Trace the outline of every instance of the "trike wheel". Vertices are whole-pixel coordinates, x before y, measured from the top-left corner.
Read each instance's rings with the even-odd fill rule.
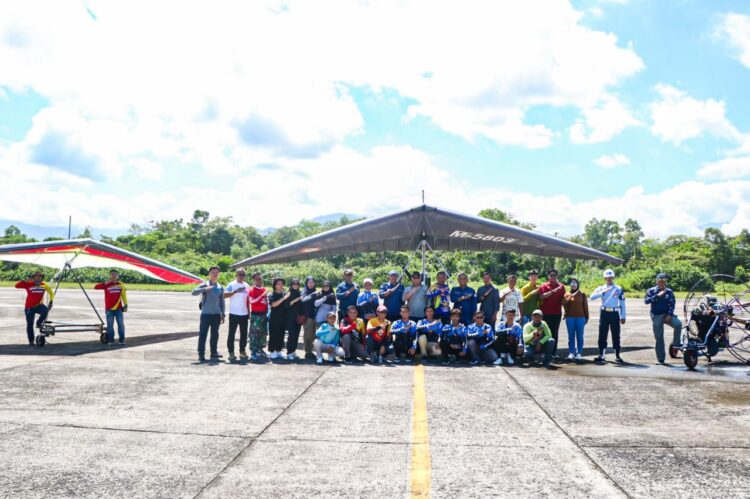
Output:
[[[698,354],[697,350],[693,349],[687,349],[684,353],[683,360],[685,365],[691,370],[695,369],[698,363]]]
[[[38,334],[35,338],[35,343],[38,347],[42,347],[45,345],[46,341],[46,339],[44,335],[42,334]]]
[[[108,336],[106,333],[102,333],[101,335],[100,333],[100,342],[103,344],[107,344],[108,342]]]

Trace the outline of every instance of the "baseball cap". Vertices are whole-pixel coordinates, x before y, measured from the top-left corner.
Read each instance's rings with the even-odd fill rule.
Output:
[[[387,308],[386,307],[381,305],[377,308],[377,312],[387,312]]]
[[[337,313],[333,311],[329,311],[327,315],[327,317],[334,316],[334,317],[337,316]]]
[[[543,314],[541,310],[540,309],[536,309],[532,312],[532,316],[535,315],[543,316]]]
[[[373,280],[370,278],[365,278],[363,281],[363,285],[364,285],[368,283],[373,284]]]
[[[396,270],[392,270],[387,274],[390,276],[398,276],[399,274]]]
[[[606,278],[610,277],[614,278],[615,276],[615,274],[613,270],[612,269],[608,269],[604,271],[603,277]]]
[[[656,277],[657,280],[666,280],[668,279],[668,275],[665,273],[658,273]]]

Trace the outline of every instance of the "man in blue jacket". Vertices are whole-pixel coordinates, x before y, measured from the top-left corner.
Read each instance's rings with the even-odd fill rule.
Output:
[[[672,345],[677,346],[681,346],[681,336],[682,324],[678,317],[674,315],[674,311],[676,302],[673,291],[666,285],[668,276],[662,272],[657,275],[656,286],[648,289],[644,301],[645,303],[650,305],[650,312],[654,337],[656,342],[655,347],[658,364],[664,364],[665,360],[664,329],[665,324],[670,325],[673,329],[673,336]]]
[[[398,280],[399,274],[397,271],[393,270],[389,272],[389,282],[383,284],[379,290],[379,297],[384,301],[384,305],[387,309],[387,321],[394,322],[400,318],[400,310],[403,303],[403,297],[404,287]]]
[[[462,272],[458,276],[459,286],[452,288],[450,292],[450,300],[454,307],[461,310],[461,322],[466,325],[474,323],[474,314],[477,310],[477,297],[474,289],[468,286],[468,275]]]
[[[344,281],[338,285],[335,291],[338,304],[338,320],[341,321],[346,316],[347,310],[350,306],[356,306],[359,292],[357,286],[353,282],[354,272],[351,268],[344,271]]]

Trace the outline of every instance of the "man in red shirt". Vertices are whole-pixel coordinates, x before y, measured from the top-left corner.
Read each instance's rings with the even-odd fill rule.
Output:
[[[20,281],[15,284],[15,288],[20,289],[25,289],[27,293],[24,308],[27,326],[26,331],[29,345],[34,345],[34,319],[36,314],[40,315],[35,326],[41,327],[53,305],[54,293],[49,285],[43,280],[45,276],[39,271],[35,271],[30,280]],[[45,293],[49,295],[49,299],[48,306],[44,304]]]
[[[253,286],[248,294],[248,304],[250,311],[250,336],[249,340],[252,360],[258,360],[259,356],[265,355],[263,350],[266,345],[266,341],[268,329],[268,291],[264,286],[262,274],[256,272],[253,276]]]
[[[108,345],[114,345],[114,322],[117,321],[117,326],[120,346],[125,344],[125,339],[124,312],[127,312],[127,297],[125,285],[119,281],[119,272],[111,269],[109,281],[102,283],[96,283],[95,289],[100,290],[104,290],[108,340]]]
[[[540,286],[538,291],[541,301],[541,308],[545,321],[549,327],[555,342],[555,350],[553,353],[553,359],[557,360],[556,347],[558,343],[558,334],[562,316],[562,303],[565,293],[565,286],[558,281],[558,272],[554,269],[548,270],[548,281]]]

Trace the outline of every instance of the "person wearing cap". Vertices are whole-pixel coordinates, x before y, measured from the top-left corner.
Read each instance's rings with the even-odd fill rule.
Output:
[[[353,306],[349,306],[347,310],[347,316],[340,321],[341,345],[344,350],[344,354],[345,362],[348,363],[358,358],[363,358],[367,357],[367,350],[365,346],[365,342],[366,326],[364,321],[358,317],[357,307]]]
[[[268,300],[271,307],[269,321],[269,334],[268,349],[272,360],[285,358],[281,351],[285,344],[284,339],[288,323],[288,312],[291,294],[284,289],[285,281],[282,277],[278,277],[272,280],[272,290],[269,296]]]
[[[224,295],[224,299],[229,299],[229,323],[227,339],[228,358],[231,362],[236,359],[235,352],[235,342],[236,334],[238,327],[240,332],[239,349],[240,358],[245,359],[248,357],[246,352],[248,337],[249,318],[248,293],[250,289],[250,285],[246,282],[246,271],[242,268],[236,269],[236,279],[227,285]]]
[[[495,329],[495,341],[492,348],[499,354],[495,364],[501,366],[504,362],[509,365],[514,365],[514,358],[523,354],[523,330],[516,320],[516,310],[509,308],[505,314],[505,321],[498,323]]]
[[[287,350],[286,360],[297,360],[296,350],[298,346],[299,340],[300,330],[306,322],[307,318],[303,305],[299,279],[295,278],[291,280],[288,300],[289,306],[287,310],[287,333],[288,333],[286,346]]]
[[[369,278],[365,278],[363,282],[363,290],[358,295],[357,302],[358,314],[364,321],[368,321],[371,319],[376,317],[376,311],[380,303],[377,293],[373,292],[373,280]]]
[[[523,338],[524,350],[523,361],[532,362],[536,354],[543,354],[543,366],[548,368],[552,359],[552,355],[556,348],[556,344],[548,325],[543,319],[543,315],[542,310],[537,309],[532,312],[532,319],[523,327]]]
[[[248,294],[248,304],[250,311],[250,322],[249,341],[252,360],[258,360],[260,356],[266,355],[263,350],[266,345],[268,329],[268,292],[264,285],[263,277],[261,273],[257,272],[252,275],[253,281],[253,286]]]
[[[468,286],[468,278],[467,274],[462,272],[458,276],[458,280],[459,286],[453,287],[450,293],[450,300],[454,307],[460,309],[462,314],[461,319],[462,323],[470,325],[473,321],[474,315],[477,309],[477,297],[474,289]]]
[[[482,273],[483,285],[477,289],[477,300],[480,309],[484,314],[487,323],[494,328],[498,320],[498,313],[500,309],[500,302],[498,289],[492,284],[492,275],[488,272]]]
[[[450,323],[442,327],[440,345],[444,365],[448,365],[452,360],[456,361],[469,358],[469,354],[467,338],[467,330],[465,325],[460,322],[461,311],[458,309],[453,309],[450,314]]]
[[[377,310],[377,316],[368,322],[366,332],[367,333],[366,340],[367,350],[373,363],[383,364],[385,358],[390,352],[389,346],[390,340],[390,330],[391,322],[387,319],[388,309],[384,306],[379,306]]]
[[[54,293],[52,289],[44,280],[44,276],[41,271],[37,270],[32,274],[31,279],[19,281],[15,284],[15,289],[24,289],[27,293],[24,308],[26,323],[26,332],[29,345],[34,345],[34,319],[38,315],[36,326],[40,328],[46,319],[49,312],[52,309],[54,297]],[[49,300],[47,305],[44,304],[45,294],[49,296]]]
[[[435,315],[441,320],[444,325],[450,322],[451,307],[450,298],[450,288],[447,282],[448,274],[444,271],[439,271],[436,276],[437,282],[430,287],[427,292],[427,298],[435,311]]]
[[[539,287],[537,283],[538,279],[538,271],[535,268],[528,273],[529,282],[521,288],[522,302],[521,306],[523,315],[521,321],[521,325],[523,326],[531,320],[532,311],[540,307],[540,297],[538,291]]]
[[[343,319],[349,306],[356,306],[359,292],[357,285],[353,282],[354,272],[351,268],[344,271],[344,281],[339,284],[336,289],[336,296],[338,303],[338,319],[339,321]]]
[[[599,354],[595,359],[596,362],[606,362],[605,354],[607,346],[608,332],[611,330],[613,345],[615,350],[616,360],[619,364],[624,362],[620,355],[621,349],[620,337],[621,327],[626,321],[626,309],[624,291],[622,288],[614,283],[615,275],[613,270],[607,269],[604,273],[605,284],[597,287],[590,297],[590,300],[602,299],[600,314],[600,318],[598,342]]]
[[[314,342],[314,349],[316,353],[316,364],[323,364],[323,353],[327,353],[329,362],[335,362],[337,356],[344,356],[345,353],[342,347],[339,346],[340,338],[340,332],[336,325],[337,314],[334,310],[330,310],[327,314],[326,321],[319,326],[316,332],[316,338]]]
[[[420,273],[414,272],[411,276],[411,284],[405,288],[403,298],[409,309],[409,318],[416,323],[425,317],[425,308],[427,305],[427,288],[422,282],[422,277]]]
[[[558,281],[558,273],[556,269],[550,269],[547,274],[548,281],[540,286],[538,293],[541,300],[541,304],[540,309],[543,313],[545,322],[548,326],[555,341],[555,349],[557,348],[559,328],[562,318],[562,303],[566,290],[564,285]],[[557,359],[556,350],[553,353],[553,359]]]
[[[395,356],[396,362],[407,361],[411,361],[415,356],[417,352],[417,324],[409,318],[409,306],[403,305],[400,310],[400,319],[392,323],[390,330]]]
[[[474,322],[467,327],[468,348],[472,356],[471,364],[475,365],[482,361],[489,363],[495,363],[497,360],[497,354],[492,347],[495,341],[494,329],[484,322],[484,315],[480,310],[474,314]]]
[[[397,271],[393,270],[389,272],[389,281],[380,286],[379,293],[379,297],[384,300],[384,304],[387,309],[387,318],[391,323],[400,317],[400,309],[403,304],[403,294],[404,288],[398,279],[399,275]]]
[[[419,320],[416,325],[417,338],[417,342],[420,354],[423,359],[441,355],[441,348],[439,344],[441,332],[443,327],[442,321],[435,317],[434,309],[431,305],[427,305],[424,310],[425,318]]]
[[[672,346],[677,347],[681,347],[681,338],[682,324],[680,320],[674,313],[676,301],[673,291],[667,287],[667,282],[668,276],[663,273],[658,273],[655,286],[647,290],[644,301],[646,304],[650,305],[650,312],[652,323],[652,327],[655,340],[655,349],[658,363],[663,364],[665,360],[664,326],[668,325],[673,328],[673,333]]]
[[[584,329],[589,320],[589,312],[587,296],[580,288],[579,281],[573,277],[569,282],[570,288],[570,292],[566,293],[563,300],[563,306],[565,313],[565,321],[568,334],[568,345],[569,351],[568,360],[581,360],[582,356],[584,341]]]
[[[309,360],[317,358],[313,352],[313,343],[315,339],[316,327],[316,323],[315,319],[316,313],[315,299],[314,298],[317,294],[316,284],[313,276],[308,276],[305,281],[305,285],[301,295],[301,300],[305,317],[305,322],[303,326],[303,342],[305,354],[305,359]]]
[[[119,280],[119,272],[114,269],[110,271],[110,277],[108,281],[95,284],[94,289],[103,290],[105,294],[105,304],[107,327],[108,345],[114,345],[114,324],[117,323],[119,345],[125,345],[125,336],[124,313],[127,312],[127,298],[126,285]]]

